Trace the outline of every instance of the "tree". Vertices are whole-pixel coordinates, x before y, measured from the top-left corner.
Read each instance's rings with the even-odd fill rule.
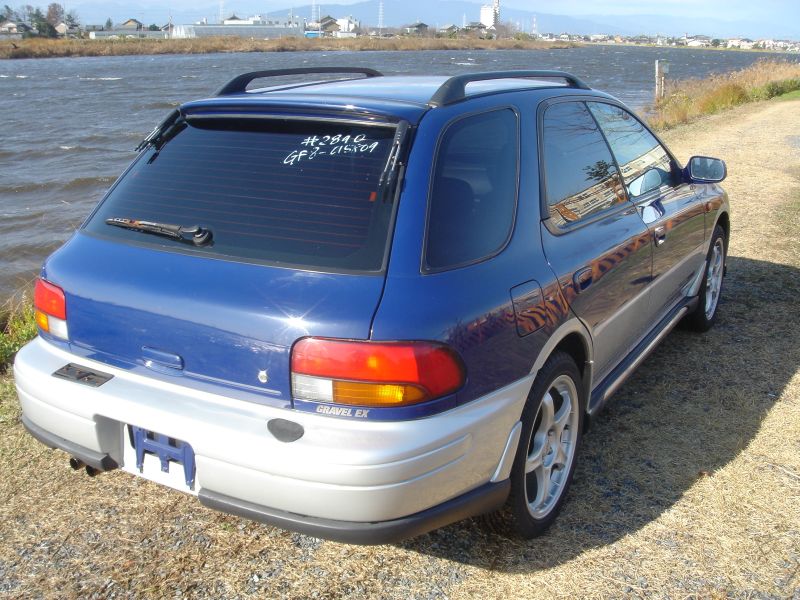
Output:
[[[151,24],[148,28],[149,31],[159,31],[160,29],[160,27],[159,26],[155,24]]]
[[[105,26],[104,25],[105,30],[109,30],[113,29],[113,22],[111,18],[110,17],[106,19]]]
[[[76,28],[80,26],[80,20],[77,12],[73,9],[68,12],[65,17],[65,21],[69,28]]]
[[[3,9],[2,14],[2,21],[14,21],[19,20],[14,10],[10,6],[6,4]]]
[[[64,21],[65,17],[65,12],[63,6],[57,3],[52,3],[48,5],[46,16],[46,20],[50,25],[55,26]]]
[[[36,11],[32,5],[23,5],[18,8],[16,12],[16,16],[18,20],[23,20],[30,24],[34,24],[34,16]]]
[[[716,38],[711,41],[711,46],[714,47],[718,47],[722,44],[722,40],[720,39],[716,39]]]

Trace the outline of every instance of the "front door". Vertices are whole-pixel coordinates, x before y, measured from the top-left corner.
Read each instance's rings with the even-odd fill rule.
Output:
[[[593,341],[595,381],[600,381],[631,351],[646,332],[648,313],[648,287],[651,277],[652,247],[650,234],[635,205],[627,200],[619,171],[603,136],[585,103],[576,101],[554,103],[545,109],[542,122],[542,172],[547,209],[542,228],[543,247],[548,260],[559,279],[562,291],[571,308],[589,330]]]
[[[688,287],[703,266],[704,258],[704,211],[702,203],[697,202],[693,186],[684,182],[681,170],[669,153],[638,119],[619,106],[600,102],[589,102],[588,105],[606,137],[620,170],[629,198],[637,207],[653,238],[653,280],[650,297],[650,312],[653,327],[683,298]]]

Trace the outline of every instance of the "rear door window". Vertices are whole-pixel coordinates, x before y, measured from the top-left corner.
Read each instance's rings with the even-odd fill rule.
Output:
[[[510,109],[500,109],[459,119],[448,127],[442,137],[434,167],[429,210],[425,259],[428,270],[440,270],[472,263],[488,257],[500,251],[510,236],[514,220],[517,190],[518,156],[518,126],[516,113]]]
[[[555,226],[563,228],[627,201],[620,182],[619,173],[608,146],[595,121],[583,102],[561,102],[547,108],[543,120],[543,154],[546,194],[549,216]]]
[[[85,227],[88,231],[105,236],[191,252],[321,270],[350,271],[380,271],[383,267],[393,209],[391,198],[382,196],[378,183],[386,162],[396,128],[342,123],[269,119],[193,119],[175,128],[160,148],[149,147],[113,189]],[[187,226],[199,225],[212,231],[213,244],[202,247],[108,225],[105,220],[116,217]]]

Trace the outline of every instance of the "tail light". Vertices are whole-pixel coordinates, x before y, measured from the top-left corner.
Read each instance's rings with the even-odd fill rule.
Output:
[[[377,342],[303,338],[294,345],[291,358],[293,395],[296,399],[367,407],[397,407],[427,401],[453,393],[465,384],[465,371],[461,360],[453,350],[441,344],[429,342]]]
[[[66,317],[66,305],[65,294],[61,288],[43,279],[37,279],[34,291],[35,320],[40,330],[62,339],[68,339],[68,331]]]

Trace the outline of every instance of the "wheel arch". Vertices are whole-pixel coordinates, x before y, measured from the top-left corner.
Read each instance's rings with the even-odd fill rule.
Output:
[[[729,245],[730,235],[730,217],[727,211],[722,211],[718,216],[715,225],[721,226],[724,232],[725,247],[727,251]]]
[[[593,357],[592,344],[585,327],[575,316],[560,325],[550,337],[535,361],[531,374],[536,375],[545,363],[555,352],[562,351],[572,357],[581,375],[583,386],[582,394],[583,410],[588,411],[588,400],[591,390]]]

